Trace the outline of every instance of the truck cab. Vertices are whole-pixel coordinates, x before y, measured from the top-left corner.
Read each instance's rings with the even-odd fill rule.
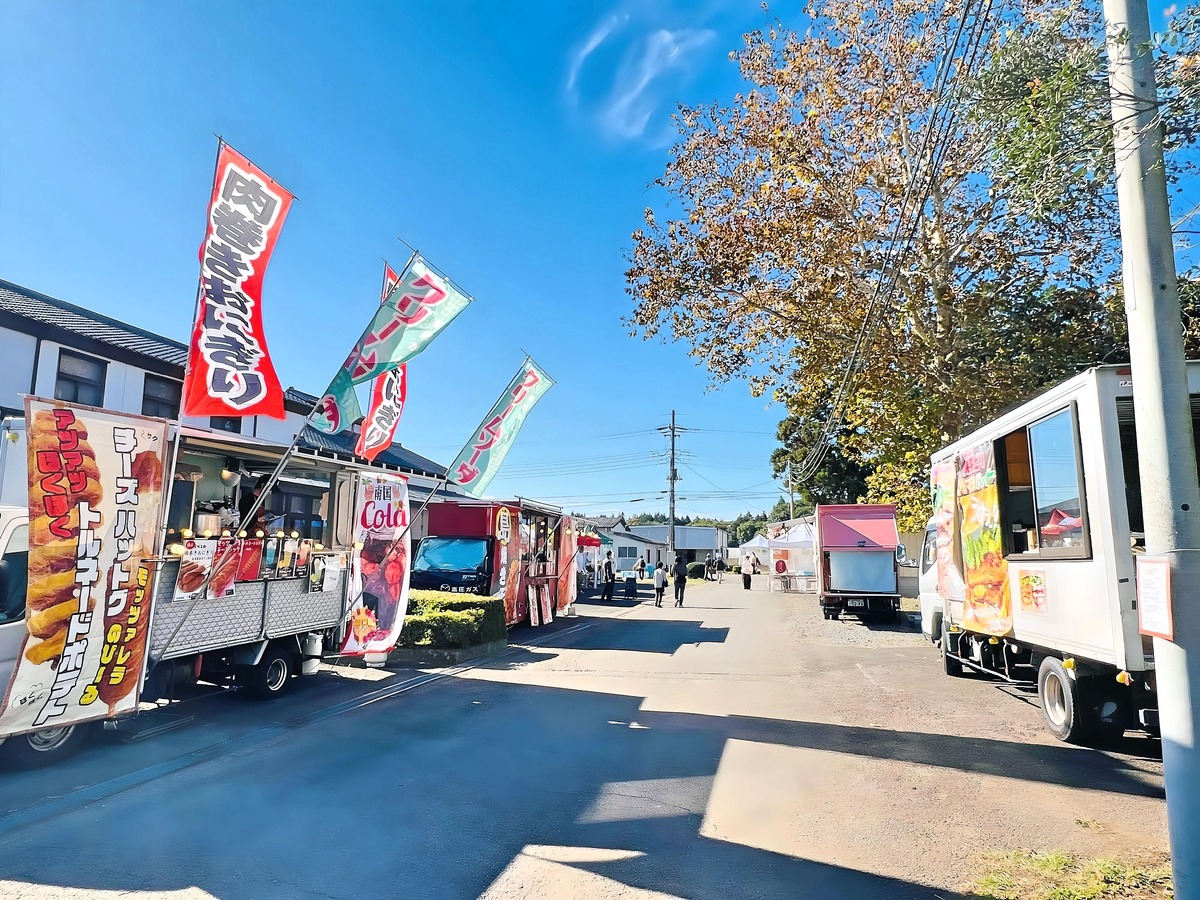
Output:
[[[489,595],[495,592],[493,584],[494,574],[495,539],[491,537],[473,536],[442,536],[434,535],[422,539],[414,557],[410,577],[410,585],[414,588],[460,593],[473,593]]]

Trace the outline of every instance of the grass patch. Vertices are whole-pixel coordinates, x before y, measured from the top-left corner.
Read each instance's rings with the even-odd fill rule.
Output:
[[[1161,900],[1173,897],[1169,857],[1165,852],[1146,852],[1136,856],[1121,859],[1105,857],[1086,860],[1061,851],[1039,852],[1020,850],[1008,852],[983,854],[979,861],[980,876],[967,887],[974,896],[986,900]]]

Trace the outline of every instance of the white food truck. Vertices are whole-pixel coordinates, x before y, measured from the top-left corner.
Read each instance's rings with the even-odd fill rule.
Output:
[[[248,438],[184,426],[180,451],[169,479],[173,487],[157,558],[151,561],[154,570],[152,616],[145,656],[147,672],[141,700],[170,699],[181,683],[203,679],[236,683],[263,699],[284,693],[294,675],[316,673],[324,649],[336,652],[345,629],[350,598],[349,560],[353,543],[353,511],[356,470],[367,468],[318,451],[300,450],[290,459],[272,503],[287,512],[278,523],[310,551],[309,566],[282,568],[287,538],[277,538],[278,561],[271,560],[269,547],[256,562],[257,572],[240,572],[224,596],[181,597],[179,548],[194,536],[196,544],[221,535],[217,509],[230,505],[240,482],[249,482],[250,473],[270,472],[284,451],[282,447]],[[25,640],[29,537],[24,419],[4,419],[0,451],[0,567],[0,692],[8,685]],[[0,755],[25,766],[51,762],[76,749],[83,726],[65,726],[0,737]]]
[[[1157,708],[1152,644],[1139,630],[1135,559],[1145,548],[1130,368],[1104,365],[1089,370],[1046,391],[931,456],[934,515],[926,531],[921,561],[920,596],[923,633],[940,646],[945,672],[957,676],[968,668],[1014,683],[1036,686],[1047,726],[1060,739],[1075,742],[1118,734],[1129,728],[1157,729]],[[1188,363],[1194,421],[1200,404],[1200,363]]]

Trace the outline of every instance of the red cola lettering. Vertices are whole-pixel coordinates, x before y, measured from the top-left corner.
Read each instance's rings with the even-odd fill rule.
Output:
[[[364,531],[383,531],[388,529],[403,528],[407,524],[404,510],[391,505],[379,505],[372,501],[367,501],[360,516],[360,525]]]

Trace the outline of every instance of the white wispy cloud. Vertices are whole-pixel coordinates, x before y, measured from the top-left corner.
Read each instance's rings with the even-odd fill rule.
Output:
[[[659,29],[645,37],[626,55],[617,72],[613,90],[600,116],[601,125],[612,136],[624,139],[639,138],[644,134],[651,118],[661,101],[661,91],[656,89],[664,74],[672,70],[687,70],[695,55],[706,47],[716,35],[715,31],[707,29]]]
[[[588,58],[610,35],[629,20],[628,14],[619,15],[614,13],[606,17],[591,33],[582,45],[574,51],[569,62],[566,89],[570,97],[574,97],[575,88],[580,71]]]

